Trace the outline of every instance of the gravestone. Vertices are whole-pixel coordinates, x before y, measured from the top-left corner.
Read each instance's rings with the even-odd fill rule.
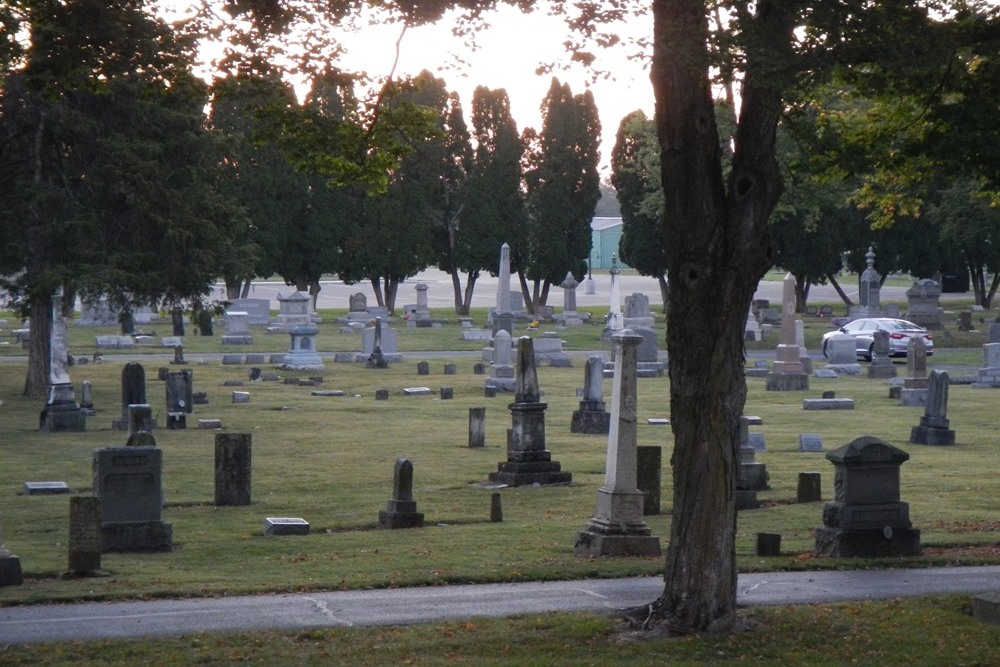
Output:
[[[250,325],[249,314],[244,311],[240,311],[230,310],[225,313],[225,332],[222,338],[222,343],[228,345],[252,345],[253,339],[250,333]]]
[[[415,287],[417,301],[415,315],[417,322],[429,320],[430,316],[428,304],[428,292],[429,286],[424,283],[418,283]]]
[[[982,388],[995,388],[1000,387],[1000,342],[991,342],[983,345],[983,367],[978,370],[977,381],[976,386]],[[997,326],[1000,330],[1000,325],[991,324],[991,334],[994,326]]]
[[[661,486],[662,450],[661,446],[637,446],[637,487],[643,494],[643,515],[660,515]]]
[[[642,338],[627,328],[615,333],[615,375],[612,393],[612,423],[609,431],[604,483],[598,491],[596,511],[585,528],[577,535],[574,547],[574,554],[592,556],[659,556],[661,551],[659,542],[643,519],[644,497],[637,484],[637,367],[636,352]]]
[[[494,340],[501,329],[511,335],[513,331],[514,314],[510,288],[510,248],[507,243],[503,243],[500,250],[496,304],[491,314],[490,325]]]
[[[610,340],[610,336],[624,327],[624,315],[622,311],[622,307],[619,282],[618,278],[620,271],[617,265],[617,254],[613,254],[609,271],[610,281],[609,311],[606,320],[605,334],[608,336],[606,340]]]
[[[635,334],[641,336],[642,340],[639,344],[636,352],[637,362],[637,376],[641,378],[648,378],[659,377],[663,375],[665,364],[659,360],[659,351],[657,343],[657,334],[655,330],[649,327],[635,326],[629,329]]]
[[[176,306],[171,309],[171,315],[172,335],[181,337],[185,335],[185,331],[184,310],[180,306]]]
[[[946,418],[948,394],[950,380],[947,372],[934,370],[930,373],[929,384],[924,416],[920,420],[919,425],[911,428],[910,442],[915,444],[942,445],[948,446],[955,444],[955,432],[949,428],[951,422]]]
[[[80,407],[85,416],[93,416],[97,413],[94,407],[92,395],[93,395],[92,384],[89,380],[85,380],[82,384],[82,391]]]
[[[821,436],[817,434],[807,433],[799,434],[799,452],[823,452],[823,448]]]
[[[214,334],[212,313],[210,311],[202,310],[198,312],[196,319],[197,321],[199,335],[204,336],[213,336]]]
[[[498,523],[503,521],[503,517],[501,495],[498,491],[491,494],[490,517],[490,523]]]
[[[815,529],[815,551],[817,555],[833,557],[875,557],[920,555],[920,531],[911,527],[908,503],[900,501],[900,466],[910,457],[907,453],[873,436],[863,436],[844,446],[830,452],[825,457],[835,465],[834,500],[823,504],[823,527]]]
[[[269,299],[248,298],[235,299],[230,302],[229,309],[233,311],[239,311],[247,313],[247,318],[250,325],[255,326],[265,326],[270,324],[270,303]]]
[[[973,330],[972,317],[972,313],[969,311],[964,311],[959,313],[958,331],[968,332]]]
[[[739,427],[739,453],[740,461],[738,478],[736,484],[736,497],[737,509],[752,509],[758,507],[756,491],[769,489],[769,475],[765,464],[756,460],[756,454],[757,450],[751,442],[749,430],[749,421],[746,416],[741,416]]]
[[[34,495],[56,495],[67,494],[71,492],[67,484],[63,481],[43,481],[35,482],[26,480],[23,484],[24,493],[29,496]]]
[[[349,311],[347,317],[348,322],[362,322],[366,323],[372,318],[368,311],[366,295],[360,292],[349,295]]]
[[[129,405],[147,404],[145,377],[145,372],[143,366],[137,362],[127,362],[121,371],[121,418],[112,421],[112,430],[125,431],[129,429]],[[154,421],[149,428],[155,428]]]
[[[375,323],[372,344],[372,350],[367,359],[367,367],[377,369],[384,369],[388,367],[388,362],[383,354],[382,347],[382,321],[380,317],[375,319]]]
[[[494,391],[513,392],[515,387],[515,372],[513,364],[513,350],[510,332],[502,329],[495,334],[493,349],[493,361],[490,371],[490,375],[485,382],[487,388],[492,387]]]
[[[896,377],[897,374],[896,369],[889,355],[889,333],[883,329],[875,330],[873,335],[872,354],[872,358],[867,373],[869,379],[886,379]]]
[[[604,362],[601,356],[591,355],[587,361],[585,367],[583,396],[578,409],[572,413],[570,430],[573,433],[608,435],[610,429],[611,415],[605,408],[603,397]]]
[[[512,425],[507,437],[507,460],[498,464],[498,472],[489,474],[490,481],[515,486],[521,486],[537,483],[543,485],[570,483],[573,474],[561,471],[560,463],[551,459],[551,453],[545,449],[545,435],[544,414],[547,404],[540,402],[541,393],[538,383],[533,350],[533,339],[526,336],[519,340],[517,356],[517,369],[514,390],[514,401],[508,407],[511,413]]]
[[[380,352],[374,361],[378,362],[379,357],[387,363],[402,361],[402,355],[398,352],[397,331],[385,325],[381,317],[375,317],[373,326],[362,329],[362,351],[354,360],[367,364],[376,350],[376,342]]]
[[[426,361],[421,361],[417,363],[417,374],[421,376],[429,375],[429,363]]]
[[[576,290],[579,284],[575,279],[572,272],[567,272],[565,279],[560,285],[563,290],[563,312],[558,318],[562,325],[568,327],[583,325],[583,317],[577,311],[577,307]]]
[[[625,297],[624,304],[623,322],[625,327],[630,328],[641,327],[652,328],[655,322],[650,310],[650,304],[648,296],[642,293],[637,292]]]
[[[453,399],[454,395],[454,388],[443,386],[439,388],[439,395],[441,400],[449,400]]]
[[[68,561],[68,574],[79,576],[91,575],[101,569],[102,539],[101,522],[101,498],[90,496],[76,496],[70,498],[69,514]]]
[[[456,375],[457,369],[456,364],[449,363],[444,365],[443,370],[443,375]]]
[[[315,340],[318,333],[317,325],[310,323],[294,325],[288,332],[290,336],[290,347],[283,357],[279,368],[285,370],[305,371],[322,370],[326,367],[316,349],[316,344]]]
[[[377,389],[375,393],[375,400],[380,401],[387,401],[389,398],[389,389]]]
[[[11,552],[4,544],[3,531],[3,526],[0,524],[0,586],[22,585],[23,578],[20,561],[19,557]]]
[[[928,391],[927,360],[926,348],[922,336],[914,336],[909,339],[907,346],[907,375],[904,379],[903,387],[900,393],[901,406],[922,406],[926,403]]]
[[[77,326],[102,327],[112,327],[118,325],[117,313],[105,296],[94,302],[83,302],[81,308],[81,316],[74,321]]]
[[[939,304],[941,289],[939,282],[929,279],[921,279],[914,282],[912,286],[906,291],[907,303],[907,320],[928,329],[942,329],[943,310]]]
[[[422,527],[424,523],[424,515],[416,511],[417,505],[413,498],[413,466],[409,460],[400,458],[395,462],[393,480],[393,494],[387,504],[387,509],[379,512],[378,529],[394,529]]]
[[[251,401],[251,393],[244,391],[233,391],[231,395],[231,400],[232,404],[249,404]]]
[[[183,349],[183,345],[177,345],[173,347],[174,354],[174,358],[169,364],[176,365],[187,365],[187,362],[184,358]]]
[[[193,386],[193,371],[189,370],[169,371],[165,382],[166,394],[166,406],[168,414],[193,414],[194,397]]]
[[[818,472],[802,472],[798,474],[797,491],[797,503],[817,502],[822,500],[821,485],[821,474]]]
[[[766,391],[796,391],[807,390],[809,386],[809,375],[805,370],[801,360],[801,348],[796,340],[795,317],[796,296],[794,276],[788,271],[783,282],[783,297],[781,327],[781,339],[776,351],[776,358],[766,379]]]
[[[117,447],[96,449],[93,453],[93,495],[101,499],[101,552],[118,551],[169,551],[172,546],[172,526],[160,520],[163,501],[162,476],[162,451],[155,447]]]
[[[130,404],[128,407],[128,432],[130,437],[138,433],[149,433],[153,427],[153,422],[152,409],[150,404]]]
[[[755,555],[763,557],[775,557],[780,556],[781,535],[773,533],[765,533],[761,532],[756,534],[756,542]]]
[[[299,325],[314,324],[310,311],[310,304],[311,300],[309,296],[298,291],[294,291],[286,297],[278,293],[277,299],[279,303],[279,312],[276,318],[276,330],[289,332]]]
[[[252,434],[246,433],[217,433],[215,437],[215,506],[239,506],[251,504],[251,478]]]
[[[307,535],[310,533],[310,524],[302,518],[292,517],[267,517],[264,521],[263,535],[268,536]]]
[[[481,448],[485,446],[485,440],[486,432],[485,427],[486,407],[476,407],[474,408],[469,408],[469,428],[468,447],[473,448]]]
[[[880,300],[881,279],[874,267],[876,254],[870,246],[865,256],[867,266],[859,278],[859,305],[849,307],[849,313],[852,318],[876,318],[882,316]]]
[[[762,340],[762,329],[756,317],[751,310],[748,314],[744,329],[744,340],[748,342],[758,342]]]
[[[68,336],[66,323],[62,313],[62,293],[61,289],[51,296],[51,307],[52,319],[49,343],[50,356],[47,380],[47,402],[39,416],[39,430],[46,432],[81,432],[86,430],[86,416],[75,400],[74,389],[69,376]]]
[[[861,367],[857,360],[857,348],[855,340],[847,334],[837,334],[827,339],[824,349],[827,359],[826,369],[834,371],[839,375],[860,375]]]

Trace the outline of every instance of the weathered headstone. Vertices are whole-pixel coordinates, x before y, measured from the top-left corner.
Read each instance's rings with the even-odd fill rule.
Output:
[[[430,316],[428,304],[428,294],[429,286],[425,283],[418,283],[415,287],[417,303],[415,315],[417,322],[429,320]]]
[[[243,312],[247,313],[248,321],[250,325],[262,325],[267,326],[270,322],[270,303],[268,299],[250,298],[233,299],[229,306],[229,310]]]
[[[86,430],[86,416],[76,401],[68,370],[69,365],[68,348],[68,334],[65,320],[62,314],[62,293],[61,289],[51,296],[51,307],[52,319],[49,346],[50,356],[48,374],[47,402],[39,417],[39,429],[46,432],[78,432]]]
[[[624,316],[622,310],[620,287],[618,280],[620,270],[617,265],[617,254],[612,255],[612,265],[609,271],[610,279],[610,302],[606,325],[606,331],[612,334],[624,327]]]
[[[166,406],[168,414],[182,413],[187,414],[193,413],[194,398],[193,383],[193,371],[189,370],[168,371],[165,383],[166,393]]]
[[[659,539],[651,535],[651,531],[643,519],[644,497],[637,484],[637,401],[636,350],[642,339],[627,328],[614,334],[615,350],[615,375],[613,387],[612,421],[609,433],[604,485],[598,490],[596,511],[584,530],[577,534],[573,553],[594,556],[660,556]]]
[[[90,496],[73,496],[69,500],[68,572],[73,575],[82,576],[93,574],[101,569],[102,540],[101,521],[101,498]]]
[[[797,491],[797,503],[817,502],[822,499],[821,484],[821,473],[817,472],[802,472],[798,474]]]
[[[101,499],[101,514],[102,552],[117,551],[169,551],[172,546],[172,526],[160,520],[163,501],[162,476],[162,451],[155,447],[113,447],[97,449],[93,451],[93,494]]]
[[[519,339],[514,402],[508,405],[512,418],[512,427],[508,433],[507,460],[498,464],[498,472],[490,474],[490,481],[516,486],[538,483],[543,485],[569,483],[573,474],[561,471],[560,463],[551,459],[551,453],[545,449],[545,435],[544,414],[547,404],[541,402],[533,349],[533,339],[526,336]]]
[[[364,293],[358,292],[349,296],[349,304],[348,321],[361,322],[368,322],[371,318],[367,306],[367,299]]]
[[[82,384],[82,392],[80,406],[81,411],[87,416],[93,416],[97,413],[93,403],[93,395],[92,384],[89,380],[85,380]]]
[[[153,427],[152,407],[148,404],[130,404],[128,407],[128,432],[130,436],[140,432],[149,433]]]
[[[587,360],[585,368],[583,397],[579,404],[579,409],[572,413],[570,432],[574,433],[607,435],[610,429],[611,415],[605,408],[603,397],[603,372],[604,362],[600,356],[590,355]]]
[[[417,374],[423,376],[429,375],[429,363],[426,361],[421,361],[417,363]]]
[[[947,371],[935,371],[930,372],[929,385],[924,415],[920,420],[919,425],[911,428],[910,442],[916,444],[941,445],[955,445],[955,432],[949,428],[951,422],[946,418],[948,394],[950,380]]]
[[[826,340],[824,351],[828,359],[826,369],[835,371],[839,375],[860,375],[861,371],[860,365],[857,361],[857,348],[855,339],[846,334],[837,334]]]
[[[294,291],[286,297],[278,293],[277,299],[279,303],[279,312],[276,319],[276,326],[278,330],[287,332],[302,324],[314,324],[310,311],[311,300],[309,296],[298,291]]]
[[[375,399],[378,401],[387,401],[389,398],[389,389],[377,389],[375,393]]]
[[[486,428],[485,430],[486,408],[484,407],[469,408],[469,426],[468,447],[473,448],[481,448],[485,446]]]
[[[317,325],[310,323],[293,325],[288,332],[290,336],[290,348],[282,359],[280,366],[283,370],[324,370],[324,364],[316,349],[315,339],[318,333]]]
[[[121,371],[121,418],[112,421],[112,430],[128,431],[129,425],[128,417],[129,413],[129,405],[147,404],[146,396],[145,373],[143,366],[137,362],[127,362]],[[151,427],[156,425],[152,423]]]
[[[783,282],[783,299],[781,325],[781,339],[776,351],[776,358],[766,379],[766,391],[796,391],[807,390],[809,386],[809,377],[801,361],[801,349],[796,340],[795,319],[796,298],[795,293],[795,277],[788,271]]]
[[[513,363],[513,349],[510,333],[501,329],[495,334],[493,350],[493,361],[490,374],[485,383],[485,387],[493,387],[494,391],[503,391],[507,392],[514,391],[515,385],[515,373]]]
[[[387,504],[387,509],[379,512],[378,528],[391,529],[422,527],[424,522],[424,515],[416,511],[417,505],[413,498],[413,465],[408,459],[397,459],[394,466],[393,485],[393,494]]]
[[[929,329],[942,329],[942,321],[943,311],[939,304],[941,289],[939,282],[929,279],[919,279],[906,292],[908,302],[906,320]]]
[[[372,351],[367,360],[367,367],[377,369],[384,369],[388,367],[388,362],[383,354],[382,347],[382,319],[379,317],[375,319],[374,333],[374,337],[372,345]]]
[[[180,306],[176,306],[171,309],[172,336],[185,336],[184,310]]]
[[[624,304],[623,322],[625,327],[630,328],[638,327],[653,328],[655,321],[650,310],[650,304],[648,296],[643,293],[637,292],[625,297]]]
[[[574,326],[579,326],[583,324],[583,320],[581,316],[577,311],[577,307],[576,290],[579,284],[575,279],[572,272],[567,272],[565,279],[560,286],[563,290],[563,312],[559,318],[562,324],[567,327]]]
[[[886,379],[896,377],[897,373],[895,368],[889,355],[889,334],[887,330],[879,329],[873,333],[872,358],[868,370],[868,378],[873,379]]]
[[[236,506],[249,505],[251,501],[251,478],[252,434],[246,433],[217,433],[215,437],[215,506]]]
[[[911,336],[907,345],[907,375],[905,378],[900,398],[902,406],[922,406],[926,403],[928,390],[927,361],[926,347],[922,336]]]
[[[174,359],[170,363],[173,365],[184,365],[188,363],[184,358],[183,349],[183,345],[177,345],[173,347],[174,355]]]
[[[267,517],[264,521],[264,526],[263,535],[268,536],[308,535],[310,531],[310,524],[302,518],[292,517]]]
[[[983,367],[978,370],[978,374],[976,386],[982,388],[995,388],[1000,387],[1000,342],[993,342],[991,341],[983,346]],[[1000,331],[1000,324],[991,324],[991,333],[994,326]]]
[[[823,448],[821,436],[817,434],[808,433],[804,433],[799,435],[799,452],[822,452]]]
[[[505,243],[501,245],[498,272],[498,281],[496,305],[491,315],[491,328],[494,339],[501,330],[505,331],[510,335],[513,331],[514,316],[511,298],[510,283],[510,246]]]
[[[766,557],[773,557],[780,556],[781,535],[773,533],[765,533],[761,532],[756,534],[756,547],[755,552],[757,556]]]
[[[249,314],[244,311],[240,311],[230,310],[225,313],[225,332],[222,338],[222,343],[229,345],[252,345],[253,339],[250,333],[250,328]]]
[[[865,256],[867,266],[859,278],[859,305],[850,307],[850,315],[854,318],[882,317],[880,300],[881,278],[874,267],[876,254],[870,246]]]
[[[23,578],[20,561],[19,557],[11,552],[4,544],[3,526],[2,521],[3,517],[0,513],[0,586],[6,586],[21,585],[23,582]]]
[[[443,375],[455,375],[457,371],[456,365],[452,363],[445,363],[443,369]]]
[[[920,531],[911,527],[908,504],[900,501],[900,466],[910,457],[907,453],[873,436],[863,436],[840,448],[829,452],[825,457],[835,465],[834,500],[823,504],[823,527],[815,529],[815,550],[817,555],[835,557],[874,557],[919,555],[920,551]]]
[[[214,334],[212,313],[210,311],[202,310],[198,312],[196,319],[198,326],[199,335],[204,336],[213,336]]]

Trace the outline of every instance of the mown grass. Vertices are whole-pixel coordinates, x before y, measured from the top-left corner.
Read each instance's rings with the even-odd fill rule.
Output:
[[[710,665],[835,666],[851,664],[893,666],[946,665],[987,666],[1000,663],[1000,647],[994,627],[978,623],[970,617],[967,597],[942,597],[872,602],[747,609],[742,613],[757,629],[740,634],[691,636],[656,640],[633,640],[617,631],[613,619],[587,614],[545,614],[495,620],[481,619],[406,627],[324,629],[293,632],[265,631],[225,635],[200,635],[127,641],[78,642],[0,648],[0,660],[6,665],[33,665],[86,667],[112,664],[179,665],[259,664],[274,667],[313,665],[425,665],[668,665],[679,666]]]

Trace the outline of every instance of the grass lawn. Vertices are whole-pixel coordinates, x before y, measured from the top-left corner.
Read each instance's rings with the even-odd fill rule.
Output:
[[[223,351],[218,338],[185,337],[185,352],[197,391],[207,391],[210,404],[196,406],[187,430],[154,432],[164,457],[165,520],[173,524],[175,549],[167,554],[104,554],[105,578],[67,579],[67,496],[29,496],[22,493],[23,481],[62,480],[77,494],[90,494],[92,449],[124,445],[125,435],[110,428],[119,415],[121,360],[106,352],[104,363],[70,368],[78,399],[82,380],[92,381],[97,412],[83,434],[48,434],[37,431],[41,401],[20,396],[26,364],[19,361],[0,361],[0,503],[4,543],[20,557],[26,584],[0,589],[0,606],[41,602],[189,596],[659,574],[660,558],[589,559],[572,556],[574,537],[590,518],[603,477],[606,437],[570,434],[569,423],[583,379],[582,358],[571,368],[538,368],[546,410],[547,447],[574,479],[569,487],[502,489],[504,523],[489,523],[490,490],[480,485],[504,458],[509,397],[483,398],[483,377],[472,374],[476,357],[441,354],[426,358],[410,351],[478,350],[482,341],[461,341],[457,322],[438,329],[397,329],[405,361],[382,371],[327,360],[325,372],[281,373],[282,377],[323,374],[322,389],[342,389],[345,398],[311,397],[312,388],[275,383],[247,383],[251,404],[233,405],[225,380],[246,379],[246,368],[199,356]],[[961,385],[951,386],[948,416],[958,436],[955,448],[908,445],[908,433],[923,412],[889,400],[886,381],[812,378],[809,392],[765,392],[763,380],[750,379],[746,413],[762,416],[767,449],[757,457],[769,470],[772,488],[759,494],[764,507],[738,515],[737,556],[741,571],[1000,563],[995,407],[994,393]],[[959,598],[749,611],[769,630],[728,638],[691,638],[660,645],[616,643],[610,620],[590,616],[558,615],[413,628],[332,630],[314,633],[273,633],[0,650],[0,664],[157,664],[255,662],[262,664],[437,664],[447,662],[523,664],[606,664],[619,661],[682,664],[842,664],[853,658],[868,664],[957,664],[965,650],[966,664],[997,664],[996,634],[972,624]],[[833,497],[833,467],[822,454],[798,452],[800,433],[819,433],[827,451],[871,433],[911,454],[901,471],[902,497],[922,534],[923,556],[901,559],[842,560],[813,557],[813,529],[821,525],[821,503],[797,504],[795,498],[798,472],[821,471],[824,499]],[[221,418],[225,431],[253,435],[253,503],[246,507],[213,507],[214,432],[193,428],[199,418]],[[664,543],[669,531],[671,431],[646,419],[668,415],[669,383],[665,377],[639,380],[639,444],[663,446],[662,513],[646,519]],[[403,531],[375,531],[378,513],[391,495],[393,462],[403,456],[414,463],[414,495],[428,527]],[[979,364],[984,333],[948,330],[928,364]],[[270,516],[303,517],[312,524],[309,537],[264,537],[263,519]],[[148,399],[161,426],[165,421],[165,390],[156,373],[169,357],[148,358],[146,369]],[[854,412],[802,411],[801,400],[828,390],[857,401]],[[342,334],[328,315],[316,346],[323,351],[361,349],[358,334]],[[596,325],[561,332],[571,350],[606,349]],[[467,448],[468,408],[486,406],[487,447]],[[753,555],[756,532],[781,533],[782,555],[769,559]],[[399,395],[403,386],[454,387],[455,400]],[[252,352],[285,351],[289,338],[255,331]],[[71,327],[71,353],[83,356],[93,351],[94,330]],[[950,349],[943,340],[966,340],[969,351]],[[431,376],[417,376],[416,363],[430,361]],[[390,401],[374,401],[377,388],[390,389]],[[456,363],[458,375],[443,376],[444,363]],[[159,335],[169,335],[169,322],[153,325]],[[807,331],[820,332],[825,323],[809,321]],[[941,660],[915,660],[926,649]],[[776,333],[763,349],[777,345]]]

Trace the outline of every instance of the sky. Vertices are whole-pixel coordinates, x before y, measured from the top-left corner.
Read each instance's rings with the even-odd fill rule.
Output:
[[[554,75],[570,86],[575,95],[591,88],[599,111],[602,128],[601,161],[603,179],[610,178],[610,157],[620,119],[639,108],[652,117],[653,97],[647,65],[627,58],[624,52],[600,52],[601,68],[612,72],[614,77],[593,81],[592,73],[579,65],[540,75],[535,72],[540,63],[568,64],[570,58],[563,46],[568,31],[562,20],[537,11],[526,15],[506,6],[488,18],[491,27],[476,35],[477,51],[470,53],[460,38],[451,35],[451,24],[446,20],[437,25],[407,29],[402,41],[395,76],[415,75],[425,68],[444,80],[448,89],[459,93],[468,122],[473,91],[480,84],[492,89],[504,88],[510,97],[512,115],[520,131],[529,126],[541,130],[540,106]],[[338,61],[343,69],[364,71],[375,77],[391,73],[400,27],[370,26],[357,33],[345,33],[342,40],[349,52]],[[192,0],[163,0],[169,15],[171,7],[182,15]],[[651,22],[630,24],[626,29],[640,35],[651,32]]]

